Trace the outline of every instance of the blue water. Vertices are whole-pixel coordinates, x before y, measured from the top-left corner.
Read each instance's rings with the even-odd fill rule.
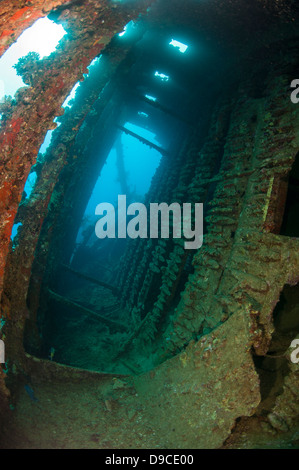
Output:
[[[119,180],[117,158],[116,144],[121,144],[123,151],[126,176],[126,182],[129,190],[128,199],[132,202],[142,202],[150,187],[152,178],[161,160],[161,155],[157,150],[150,147],[141,142],[135,137],[123,133],[118,136],[119,143],[116,141],[109,154],[100,174],[84,214],[83,223],[78,233],[77,239],[77,243],[80,243],[82,230],[86,229],[86,224],[94,224],[97,219],[95,215],[95,209],[98,204],[105,202],[112,203],[116,208],[117,204],[118,195],[124,194]],[[145,129],[129,123],[124,126],[136,133],[159,146],[160,143],[155,134]]]

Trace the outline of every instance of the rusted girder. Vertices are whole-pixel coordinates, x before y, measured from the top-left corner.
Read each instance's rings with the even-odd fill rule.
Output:
[[[92,316],[98,320],[109,325],[122,330],[127,330],[127,325],[121,323],[110,319],[104,316],[99,313],[85,307],[56,293],[49,289],[48,292],[51,299],[68,307],[76,310],[87,315],[88,316]]]
[[[137,134],[120,125],[118,125],[117,128],[128,135],[130,135],[133,137],[138,139],[138,140],[146,145],[147,145],[156,150],[163,155],[168,156],[169,156],[169,152],[168,152],[164,149],[151,142]]]
[[[69,266],[61,263],[61,267],[65,269],[79,277],[88,281],[96,284],[113,292],[113,294],[118,295],[119,295],[119,291],[118,291],[117,287],[116,287],[104,282],[89,276],[76,270],[75,270]]]

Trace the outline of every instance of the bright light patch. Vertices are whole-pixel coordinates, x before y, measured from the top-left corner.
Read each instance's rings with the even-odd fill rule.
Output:
[[[62,105],[63,108],[69,107],[70,109],[72,106],[72,105],[71,101],[75,98],[77,90],[80,85],[80,81],[78,81],[75,85],[66,99]],[[88,66],[88,70],[89,70],[101,60],[102,55],[99,57],[94,58]],[[84,76],[87,76],[89,74],[84,74]]]
[[[123,31],[118,34],[118,37],[128,36],[132,36],[130,35],[134,34],[134,31],[137,25],[136,24],[132,19],[131,21],[124,26]]]
[[[95,57],[87,67],[89,69],[92,67],[97,63],[98,63],[102,56],[101,54],[99,57]]]
[[[37,176],[36,172],[31,172],[28,177],[24,188],[24,192],[26,193],[26,199],[29,198],[34,187],[37,177]]]
[[[53,130],[48,130],[45,137],[44,141],[39,150],[39,153],[43,155],[44,154],[45,154],[47,150],[50,145],[52,137],[52,135],[55,129]],[[57,118],[56,118],[52,121],[55,122],[57,125],[56,130],[61,124],[61,122],[57,121]]]
[[[155,73],[155,77],[159,78],[162,80],[160,81],[167,82],[168,82],[170,78],[169,76],[162,73],[159,73],[157,70]]]
[[[150,95],[145,95],[145,99],[146,98],[151,101],[156,102],[157,100],[157,98]]]
[[[1,101],[1,96],[2,98],[5,94],[5,90],[4,81],[2,80],[0,80],[0,103]]]
[[[22,227],[22,223],[19,222],[19,223],[14,224],[12,228],[11,238],[12,242],[17,234],[18,230],[18,229],[21,225]]]
[[[41,18],[35,22],[32,26],[22,33],[22,34],[18,39],[5,53],[0,60],[0,66],[1,74],[0,79],[3,83],[0,92],[1,92],[0,99],[2,98],[4,94],[13,96],[19,88],[25,86],[21,77],[17,76],[16,71],[13,67],[18,61],[22,57],[26,56],[30,52],[35,52],[39,53],[41,59],[50,54],[55,50],[59,41],[66,33],[62,26],[55,23],[47,18]]]
[[[172,39],[172,41],[168,44],[174,47],[178,48],[181,53],[185,53],[188,48],[188,46],[176,40]]]
[[[126,34],[127,26],[128,25],[126,25],[121,33],[118,34],[119,37],[121,37],[125,35]]]
[[[75,97],[78,86],[79,88],[80,82],[77,82],[66,99],[62,105],[63,108],[69,107],[70,109],[72,105],[70,103]]]
[[[16,44],[20,43],[19,49],[22,53],[21,57],[25,55],[30,51],[34,51],[39,53],[41,58],[50,55],[57,47],[58,43],[61,39],[66,33],[63,27],[59,25],[45,17],[38,20],[29,28],[21,35]]]
[[[48,130],[45,137],[44,141],[39,150],[39,153],[44,154],[45,154],[46,151],[50,144],[53,132],[53,130]]]

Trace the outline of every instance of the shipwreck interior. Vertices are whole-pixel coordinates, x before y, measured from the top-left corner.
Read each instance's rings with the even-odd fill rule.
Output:
[[[22,35],[43,18],[45,27],[59,27],[59,41],[44,55],[33,48],[19,56],[13,67],[19,84],[14,92],[0,96],[0,149],[1,153],[0,196],[0,274],[1,310],[0,339],[5,343],[5,361],[0,368],[0,448],[166,448],[299,447],[299,365],[291,360],[291,342],[299,336],[299,105],[291,100],[291,83],[299,74],[299,10],[297,1],[246,0],[85,0],[25,1],[5,0],[0,3],[0,54],[5,61],[12,46],[22,40]],[[115,207],[115,228],[118,235],[122,228],[117,196],[126,195],[126,204],[144,203],[149,224],[151,203],[203,203],[203,246],[186,251],[183,237],[143,237],[140,224],[135,225],[135,237],[99,238],[94,230],[98,221],[97,204],[108,203]],[[0,75],[7,65],[0,60]],[[170,216],[170,233],[175,222]]]

